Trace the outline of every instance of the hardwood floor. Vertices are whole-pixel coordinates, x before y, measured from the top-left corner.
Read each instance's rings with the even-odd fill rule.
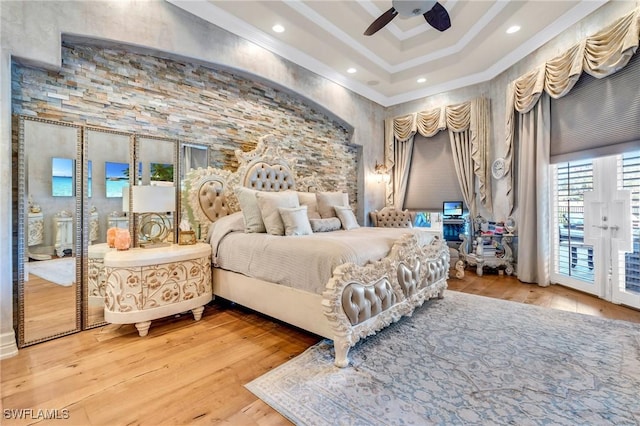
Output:
[[[76,291],[75,283],[69,286],[62,286],[46,280],[36,275],[29,274],[29,279],[24,283],[25,329],[25,340],[30,342],[53,335],[60,334],[79,328],[76,319],[75,309]]]
[[[58,414],[69,414],[64,424],[73,425],[192,424],[277,425],[290,423],[244,388],[245,383],[294,357],[320,339],[315,336],[230,304],[217,302],[208,306],[201,321],[195,322],[190,314],[153,321],[148,337],[140,338],[133,325],[109,325],[25,348],[15,357],[0,362],[2,404],[3,412],[13,409],[58,410]],[[512,277],[493,275],[478,277],[470,270],[463,279],[450,278],[448,289],[507,300],[640,323],[640,311],[608,303],[594,297],[558,286],[545,288],[523,283]],[[16,420],[3,418],[2,424],[34,424],[38,419]]]

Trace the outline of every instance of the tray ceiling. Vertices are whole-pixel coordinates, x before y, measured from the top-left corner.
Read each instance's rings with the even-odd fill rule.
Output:
[[[391,7],[391,0],[334,1],[279,0],[261,1],[167,0],[171,3],[216,25],[264,47],[285,58],[338,83],[384,106],[388,106],[490,80],[575,23],[605,4],[608,0],[564,1],[444,0],[439,2],[449,11],[452,27],[442,33],[430,27],[422,16],[406,18],[399,15],[373,36],[364,36],[363,32],[375,19]],[[505,30],[514,25],[520,26],[520,31],[508,35]],[[276,24],[282,25],[286,31],[277,34],[272,28]],[[347,73],[348,68],[356,69],[356,73]]]

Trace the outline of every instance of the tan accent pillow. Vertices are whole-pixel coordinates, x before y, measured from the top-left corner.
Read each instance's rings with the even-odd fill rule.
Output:
[[[309,219],[317,219],[321,218],[321,217],[318,211],[318,206],[316,197],[316,193],[310,192],[301,192],[297,192],[299,200],[300,206],[304,205],[307,206],[307,214]]]
[[[262,233],[267,232],[263,221],[261,212],[257,202],[256,193],[259,191],[244,187],[238,187],[235,191],[244,218],[245,226],[245,233]]]
[[[349,206],[348,194],[341,192],[317,192],[316,196],[318,207],[318,211],[321,217],[324,218],[336,217],[334,206]]]
[[[267,233],[271,235],[284,235],[284,225],[278,207],[285,207],[290,208],[295,207],[299,207],[299,202],[296,192],[290,191],[286,191],[282,192],[257,192],[256,196],[258,204]]]
[[[340,220],[343,229],[348,230],[359,228],[359,225],[351,208],[347,206],[334,206],[337,215]]]
[[[307,206],[303,206],[291,208],[282,207],[278,208],[280,214],[284,225],[286,236],[309,235],[312,234],[312,229],[307,214]]]

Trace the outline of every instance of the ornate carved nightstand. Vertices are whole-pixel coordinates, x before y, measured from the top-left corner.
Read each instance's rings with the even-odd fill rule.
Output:
[[[104,265],[106,277],[105,320],[110,323],[123,324],[134,323],[141,337],[147,335],[151,320],[191,310],[196,321],[201,318],[205,304],[212,300],[211,263],[211,248],[208,244],[198,243],[191,245],[172,245],[167,247],[151,248],[136,248],[124,251],[110,251],[104,254]]]

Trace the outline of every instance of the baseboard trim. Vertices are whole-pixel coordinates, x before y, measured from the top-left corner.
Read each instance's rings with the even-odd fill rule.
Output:
[[[0,335],[0,360],[12,357],[18,354],[18,350],[15,337],[15,333],[12,328],[11,331],[5,332]]]

